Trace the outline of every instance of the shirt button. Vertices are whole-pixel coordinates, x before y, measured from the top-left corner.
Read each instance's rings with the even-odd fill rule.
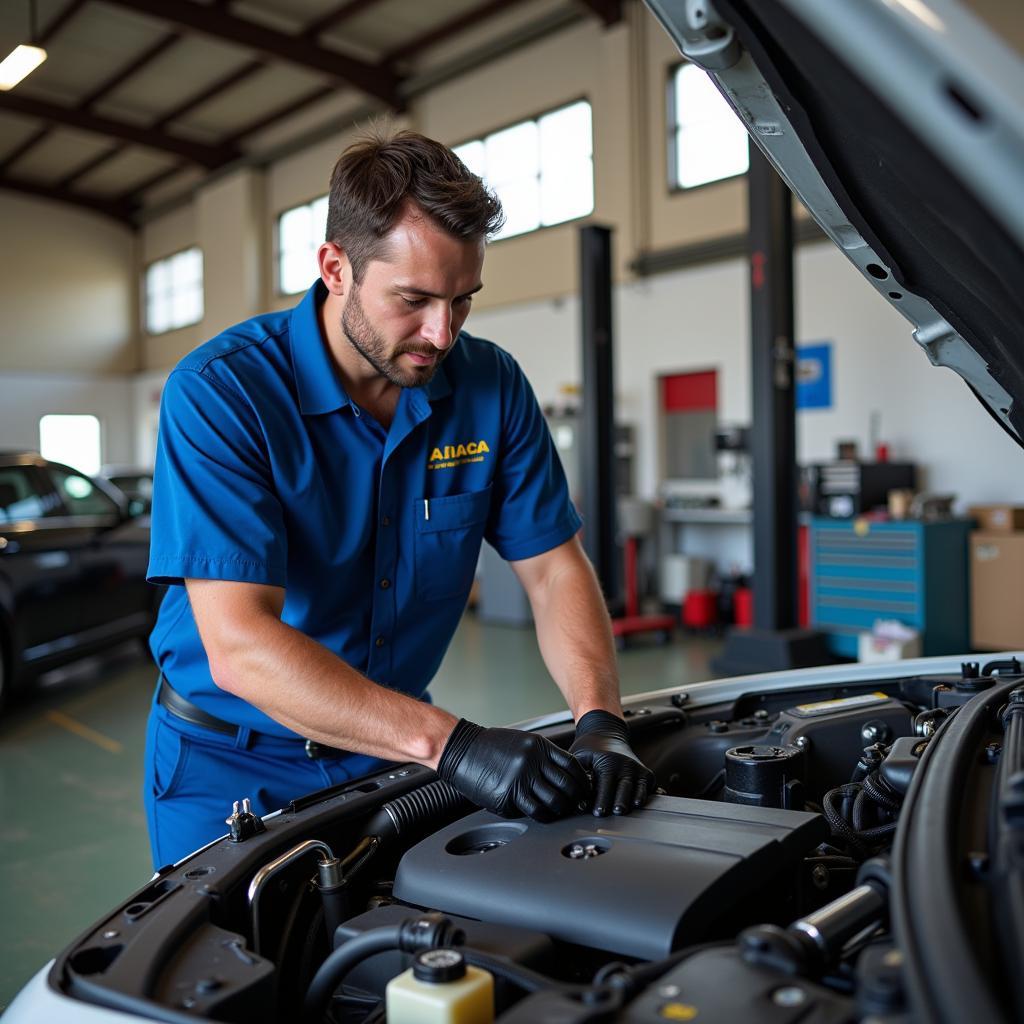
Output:
[[[380,580],[380,584],[381,589],[388,589],[391,584],[391,580],[384,578]]]
[[[375,640],[375,646],[379,648],[384,646],[385,642],[384,636],[378,636]]]
[[[390,517],[385,515],[381,520],[381,524],[386,527],[390,525],[391,521]]]

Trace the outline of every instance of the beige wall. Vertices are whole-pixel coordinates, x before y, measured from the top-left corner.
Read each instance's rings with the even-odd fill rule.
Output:
[[[136,320],[137,298],[135,243],[133,232],[105,217],[60,204],[0,191],[0,221],[3,243],[0,247],[0,286],[3,292],[3,321],[0,330],[0,372],[27,371],[96,374],[121,374],[138,369]]]
[[[745,225],[745,184],[733,181],[672,195],[667,188],[664,121],[667,71],[679,58],[668,38],[641,4],[629,4],[625,21],[608,30],[592,17],[417,97],[407,115],[394,121],[453,145],[583,97],[591,102],[594,118],[595,209],[588,221],[614,226],[616,280],[631,280],[629,265],[641,252],[702,241],[741,231]],[[325,193],[334,161],[359,130],[355,125],[267,167],[259,183],[207,186],[191,203],[144,226],[143,264],[195,243],[204,249],[207,283],[207,315],[199,326],[144,340],[144,365],[147,370],[169,369],[182,354],[225,325],[245,318],[260,309],[278,309],[294,304],[296,297],[276,294],[275,223],[281,212]],[[577,253],[579,220],[495,243],[488,249],[484,290],[474,305],[479,310],[573,295],[578,287]],[[252,267],[244,286],[229,280],[238,267],[224,248],[230,230],[245,233],[260,261],[255,309],[251,300]],[[210,245],[222,255],[212,259]]]
[[[266,201],[263,170],[248,168],[217,179],[200,189],[193,201],[145,225],[141,233],[139,277],[150,263],[197,244],[203,252],[204,274],[204,318],[197,324],[158,335],[143,334],[143,370],[168,369],[196,346],[226,328],[267,308],[267,279],[270,273],[265,220]]]

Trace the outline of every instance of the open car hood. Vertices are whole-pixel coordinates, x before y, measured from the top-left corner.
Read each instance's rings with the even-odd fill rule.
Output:
[[[709,73],[754,140],[821,227],[880,294],[913,324],[913,336],[933,363],[957,372],[1019,444],[1024,436],[1024,62],[960,4],[948,0],[654,0],[644,0],[685,55]]]

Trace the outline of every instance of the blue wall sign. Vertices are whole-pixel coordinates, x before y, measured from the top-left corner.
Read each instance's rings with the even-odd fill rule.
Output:
[[[832,342],[808,345],[797,346],[796,405],[798,409],[832,408]]]

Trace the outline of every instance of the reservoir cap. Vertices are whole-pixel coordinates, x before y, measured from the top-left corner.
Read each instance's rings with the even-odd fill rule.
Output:
[[[440,948],[424,951],[415,956],[413,963],[413,975],[417,980],[436,984],[456,981],[466,976],[466,965],[463,955],[455,949]]]

